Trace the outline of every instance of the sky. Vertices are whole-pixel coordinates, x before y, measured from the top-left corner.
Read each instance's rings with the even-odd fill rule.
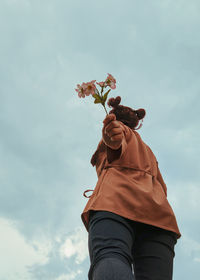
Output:
[[[135,109],[144,108],[146,112],[142,127],[138,132],[145,143],[149,145],[157,158],[162,175],[168,190],[168,200],[174,211],[182,237],[178,241],[175,248],[173,279],[189,279],[198,280],[200,272],[200,182],[199,146],[200,140],[199,124],[200,88],[200,35],[200,2],[196,0],[163,0],[145,1],[127,0],[123,1],[105,0],[98,1],[86,0],[0,0],[0,133],[0,280],[82,280],[87,278],[90,263],[87,242],[88,234],[81,220],[81,214],[88,200],[82,193],[87,189],[94,189],[97,179],[96,169],[90,164],[90,160],[102,136],[101,132],[106,114],[102,104],[94,104],[92,97],[79,98],[75,88],[79,84],[93,80],[104,81],[109,73],[116,78],[116,89],[109,92],[109,97],[121,96],[121,104]],[[107,111],[111,110],[106,104]]]

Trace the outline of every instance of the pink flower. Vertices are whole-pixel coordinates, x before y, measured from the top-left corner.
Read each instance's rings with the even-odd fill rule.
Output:
[[[77,85],[77,89],[75,89],[78,93],[78,95],[81,99],[81,97],[85,98],[85,91],[87,87],[87,84],[83,82],[82,85],[78,84]]]
[[[78,95],[81,99],[81,97],[85,98],[85,96],[89,96],[91,93],[92,95],[95,94],[96,89],[96,85],[94,84],[96,80],[92,80],[91,82],[85,83],[83,81],[82,85],[78,84],[77,85],[77,89],[75,89],[78,93]]]
[[[108,95],[111,90],[116,88],[116,81],[114,77],[111,74],[107,73],[108,75],[105,81],[100,82],[96,82],[96,80],[93,80],[89,82],[85,83],[84,82],[80,85],[81,84],[77,84],[76,92],[78,92],[78,95],[81,99],[81,97],[85,98],[85,96],[93,95],[91,96],[95,99],[94,102],[96,104],[102,104],[105,110],[107,115],[108,115],[105,105]],[[111,89],[110,89],[104,94],[103,92],[104,90],[108,85]],[[99,91],[96,87],[95,83],[101,87],[101,94]]]
[[[116,80],[112,75],[108,73],[108,77],[107,77],[105,82],[106,84],[106,85],[110,86],[111,89],[115,89],[116,87]]]
[[[105,82],[100,82],[98,83],[97,81],[97,85],[102,86],[100,87],[104,87],[105,86]]]
[[[90,82],[86,83],[86,86],[85,93],[88,97],[91,93],[92,95],[95,94],[96,89],[96,85],[94,84],[96,81],[97,80],[93,80]]]

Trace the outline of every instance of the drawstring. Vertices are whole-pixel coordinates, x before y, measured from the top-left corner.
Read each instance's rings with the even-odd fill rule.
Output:
[[[95,191],[91,189],[87,189],[89,190],[84,191],[83,195],[87,198],[90,198],[92,196],[90,195],[91,196],[86,196],[85,193],[89,191]]]

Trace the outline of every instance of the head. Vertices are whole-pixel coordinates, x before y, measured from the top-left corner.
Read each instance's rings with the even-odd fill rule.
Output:
[[[123,122],[126,125],[135,130],[139,129],[142,125],[142,124],[137,128],[136,128],[138,124],[140,119],[142,119],[142,122],[146,113],[144,109],[140,109],[136,110],[130,108],[122,105],[119,105],[121,101],[121,97],[119,96],[115,97],[117,98],[110,98],[107,103],[108,106],[114,108],[108,113],[110,114],[112,113],[116,115],[116,119],[119,121]]]

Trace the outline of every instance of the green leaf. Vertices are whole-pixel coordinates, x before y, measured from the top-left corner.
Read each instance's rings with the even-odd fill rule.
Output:
[[[95,98],[94,103],[102,103],[102,101],[98,99],[96,99]]]
[[[91,95],[95,98],[94,103],[102,103],[102,98],[97,94],[93,94],[95,95]]]
[[[104,95],[103,97],[104,105],[107,99],[108,93],[109,93],[111,89],[109,89]]]
[[[93,98],[99,99],[100,98],[98,94],[93,94],[93,96],[92,94]]]

